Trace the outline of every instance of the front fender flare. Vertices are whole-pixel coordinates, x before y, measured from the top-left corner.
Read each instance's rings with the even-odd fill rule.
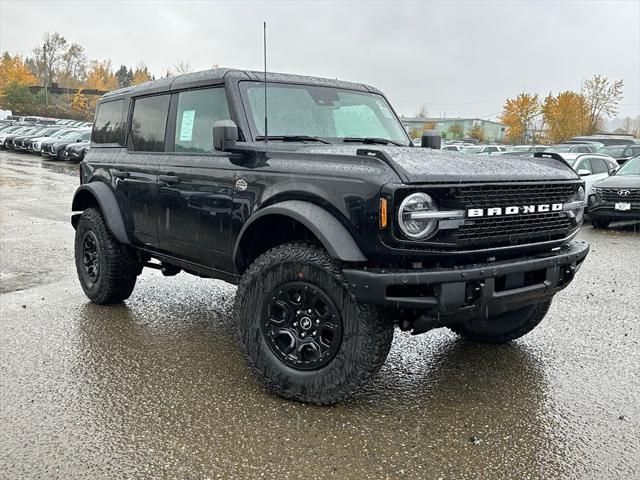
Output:
[[[234,265],[237,265],[240,244],[245,233],[254,222],[267,215],[281,215],[289,217],[303,225],[315,235],[332,257],[345,262],[363,262],[368,261],[349,232],[337,218],[325,209],[315,204],[298,200],[288,200],[264,208],[252,215],[243,226],[239,233],[234,247],[233,256]]]
[[[125,225],[120,208],[114,193],[108,185],[102,182],[92,182],[80,186],[76,191],[72,203],[72,211],[76,212],[84,210],[97,202],[109,230],[120,243],[127,244],[131,244]],[[73,213],[71,222],[75,229],[81,215]]]

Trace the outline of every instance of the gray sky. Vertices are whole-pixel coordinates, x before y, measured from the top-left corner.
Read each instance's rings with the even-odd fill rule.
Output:
[[[372,84],[385,92],[400,114],[412,115],[425,103],[431,116],[469,116],[495,119],[506,99],[524,90],[542,94],[580,88],[581,80],[596,73],[625,81],[624,94],[619,117],[640,115],[640,1],[578,2],[544,1],[460,2],[255,2],[51,1],[47,2],[0,0],[0,50],[26,55],[41,41],[43,33],[57,31],[70,41],[84,45],[89,58],[111,59],[115,68],[121,64],[133,66],[143,61],[155,75],[161,75],[180,61],[189,63],[194,71],[219,66],[262,69],[262,21],[268,22],[268,70],[313,75]]]

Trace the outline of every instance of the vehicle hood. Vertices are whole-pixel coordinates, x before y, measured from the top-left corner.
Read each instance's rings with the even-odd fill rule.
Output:
[[[634,175],[614,175],[594,183],[594,187],[605,188],[640,188],[640,176]]]
[[[398,175],[404,183],[499,181],[536,181],[559,180],[575,180],[579,178],[572,168],[563,162],[552,158],[525,158],[521,156],[495,155],[484,156],[463,154],[458,152],[445,151],[414,147],[400,147],[368,144],[307,146],[302,147],[298,146],[296,152],[329,156],[356,155],[363,156],[374,155],[386,162]],[[269,150],[281,149],[291,151],[291,145],[269,143]]]

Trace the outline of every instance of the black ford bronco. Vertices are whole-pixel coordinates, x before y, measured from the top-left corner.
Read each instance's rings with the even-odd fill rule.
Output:
[[[583,181],[559,158],[482,157],[413,146],[394,110],[380,91],[367,85],[300,76],[219,69],[155,81],[105,94],[97,106],[90,149],[80,168],[81,183],[72,201],[76,264],[81,286],[90,300],[101,305],[128,299],[144,266],[161,270],[167,276],[181,271],[238,284],[233,314],[239,347],[254,374],[271,390],[285,397],[323,405],[341,400],[371,378],[382,365],[390,349],[395,325],[418,334],[439,327],[448,327],[463,337],[477,342],[507,342],[530,332],[545,316],[556,293],[568,285],[588,253],[588,244],[573,240],[582,222],[585,202]]]

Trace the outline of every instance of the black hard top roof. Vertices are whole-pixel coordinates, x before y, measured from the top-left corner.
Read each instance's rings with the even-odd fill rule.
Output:
[[[223,68],[219,68],[185,74],[173,77],[158,79],[135,86],[127,87],[109,92],[102,96],[102,100],[110,100],[123,97],[136,96],[188,88],[193,88],[210,85],[222,84],[227,79],[264,81],[265,77],[264,72]],[[363,84],[323,78],[290,74],[267,72],[266,77],[267,82],[277,83],[282,82],[333,87],[377,93],[382,93],[373,87]]]

